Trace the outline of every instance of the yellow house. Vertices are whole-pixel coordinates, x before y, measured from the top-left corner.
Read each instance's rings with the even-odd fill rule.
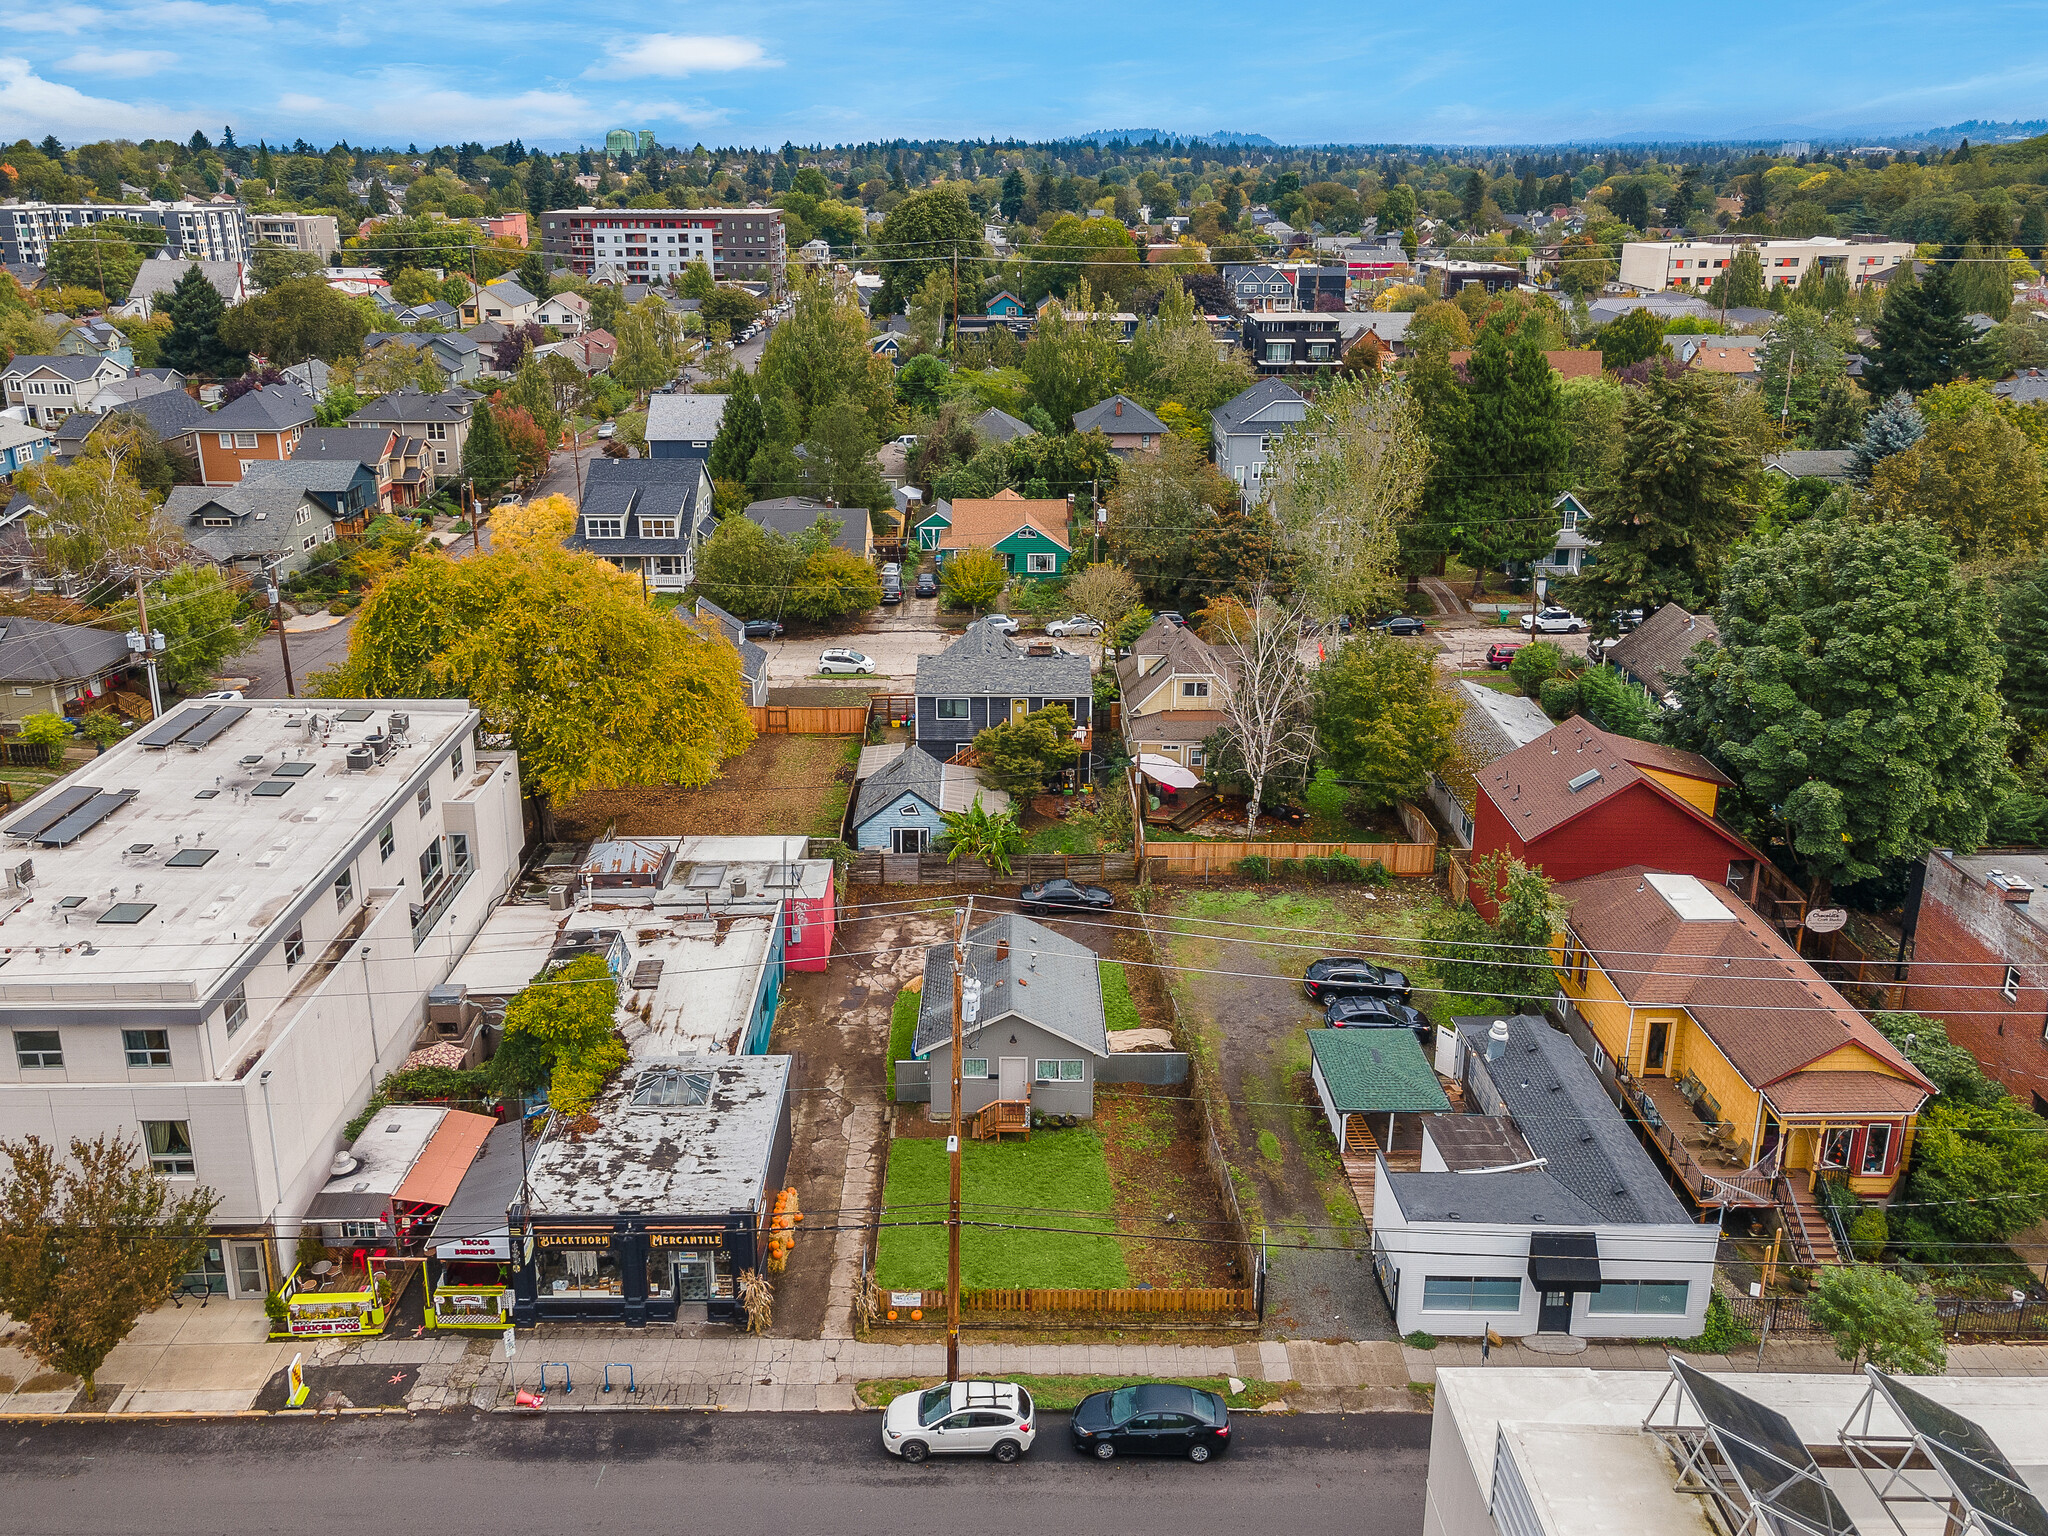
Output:
[[[1697,878],[1632,867],[1558,886],[1569,917],[1553,951],[1563,992],[1594,1048],[1595,1066],[1620,1088],[1660,1151],[1699,1205],[1788,1205],[1788,1224],[1818,1229],[1805,1234],[1823,1262],[1833,1257],[1824,1226],[1811,1213],[1812,1189],[1822,1172],[1836,1171],[1865,1199],[1887,1199],[1897,1188],[1910,1153],[1917,1114],[1935,1088],[1733,891]]]
[[[1206,776],[1207,764],[1203,742],[1223,725],[1222,696],[1234,669],[1221,651],[1200,638],[1193,630],[1161,616],[1133,643],[1130,655],[1116,664],[1126,745],[1132,756],[1156,755]]]

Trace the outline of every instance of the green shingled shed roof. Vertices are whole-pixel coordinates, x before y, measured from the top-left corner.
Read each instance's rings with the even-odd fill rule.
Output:
[[[1321,1028],[1305,1031],[1314,1057],[1337,1111],[1344,1113],[1447,1112],[1451,1107],[1413,1032],[1404,1028]]]

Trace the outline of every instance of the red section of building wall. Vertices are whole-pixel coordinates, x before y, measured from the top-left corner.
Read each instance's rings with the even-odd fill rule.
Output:
[[[794,899],[785,904],[785,965],[787,969],[801,971],[825,971],[830,954],[836,922],[834,888],[828,879],[823,896],[814,900]]]
[[[1562,883],[1637,864],[1668,873],[1689,874],[1712,884],[1726,884],[1730,862],[1753,862],[1753,856],[1738,839],[1693,816],[1647,784],[1638,782],[1527,845],[1514,834],[1500,808],[1483,792],[1475,811],[1474,862],[1497,850],[1540,868],[1553,882]],[[1491,915],[1475,884],[1473,902]]]
[[[1969,1050],[1988,1074],[2037,1110],[2048,1111],[2048,992],[2048,934],[2018,915],[1992,912],[1993,897],[1970,884],[1960,885],[1955,893],[1966,909],[1958,913],[1937,897],[1931,878],[1929,895],[1921,903],[1908,979],[1906,1008],[1943,1021],[1952,1042]],[[2004,996],[2007,967],[2017,970],[2016,1001]],[[1985,932],[1987,914],[1995,925]]]

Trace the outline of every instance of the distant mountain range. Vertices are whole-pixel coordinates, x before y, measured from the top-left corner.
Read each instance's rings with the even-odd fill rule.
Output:
[[[1191,143],[1199,142],[1220,145],[1260,147],[1280,147],[1277,141],[1265,135],[1221,131],[1195,134],[1148,128],[1144,129],[1101,130],[1073,136],[1061,142],[1091,142],[1099,145],[1120,140],[1136,143],[1149,141]]]

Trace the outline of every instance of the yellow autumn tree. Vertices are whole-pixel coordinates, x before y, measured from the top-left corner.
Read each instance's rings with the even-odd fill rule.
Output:
[[[663,784],[699,787],[714,780],[723,761],[746,747],[754,737],[734,648],[645,603],[638,582],[596,557],[538,542],[456,562],[434,553],[420,556],[376,586],[357,617],[346,662],[316,680],[327,697],[465,697],[482,712],[484,731],[512,739],[526,784],[558,805],[594,788]]]
[[[525,504],[507,503],[492,510],[488,523],[488,539],[492,550],[510,552],[540,548],[560,548],[575,528],[577,513],[576,505],[566,496],[556,494],[538,498]]]

